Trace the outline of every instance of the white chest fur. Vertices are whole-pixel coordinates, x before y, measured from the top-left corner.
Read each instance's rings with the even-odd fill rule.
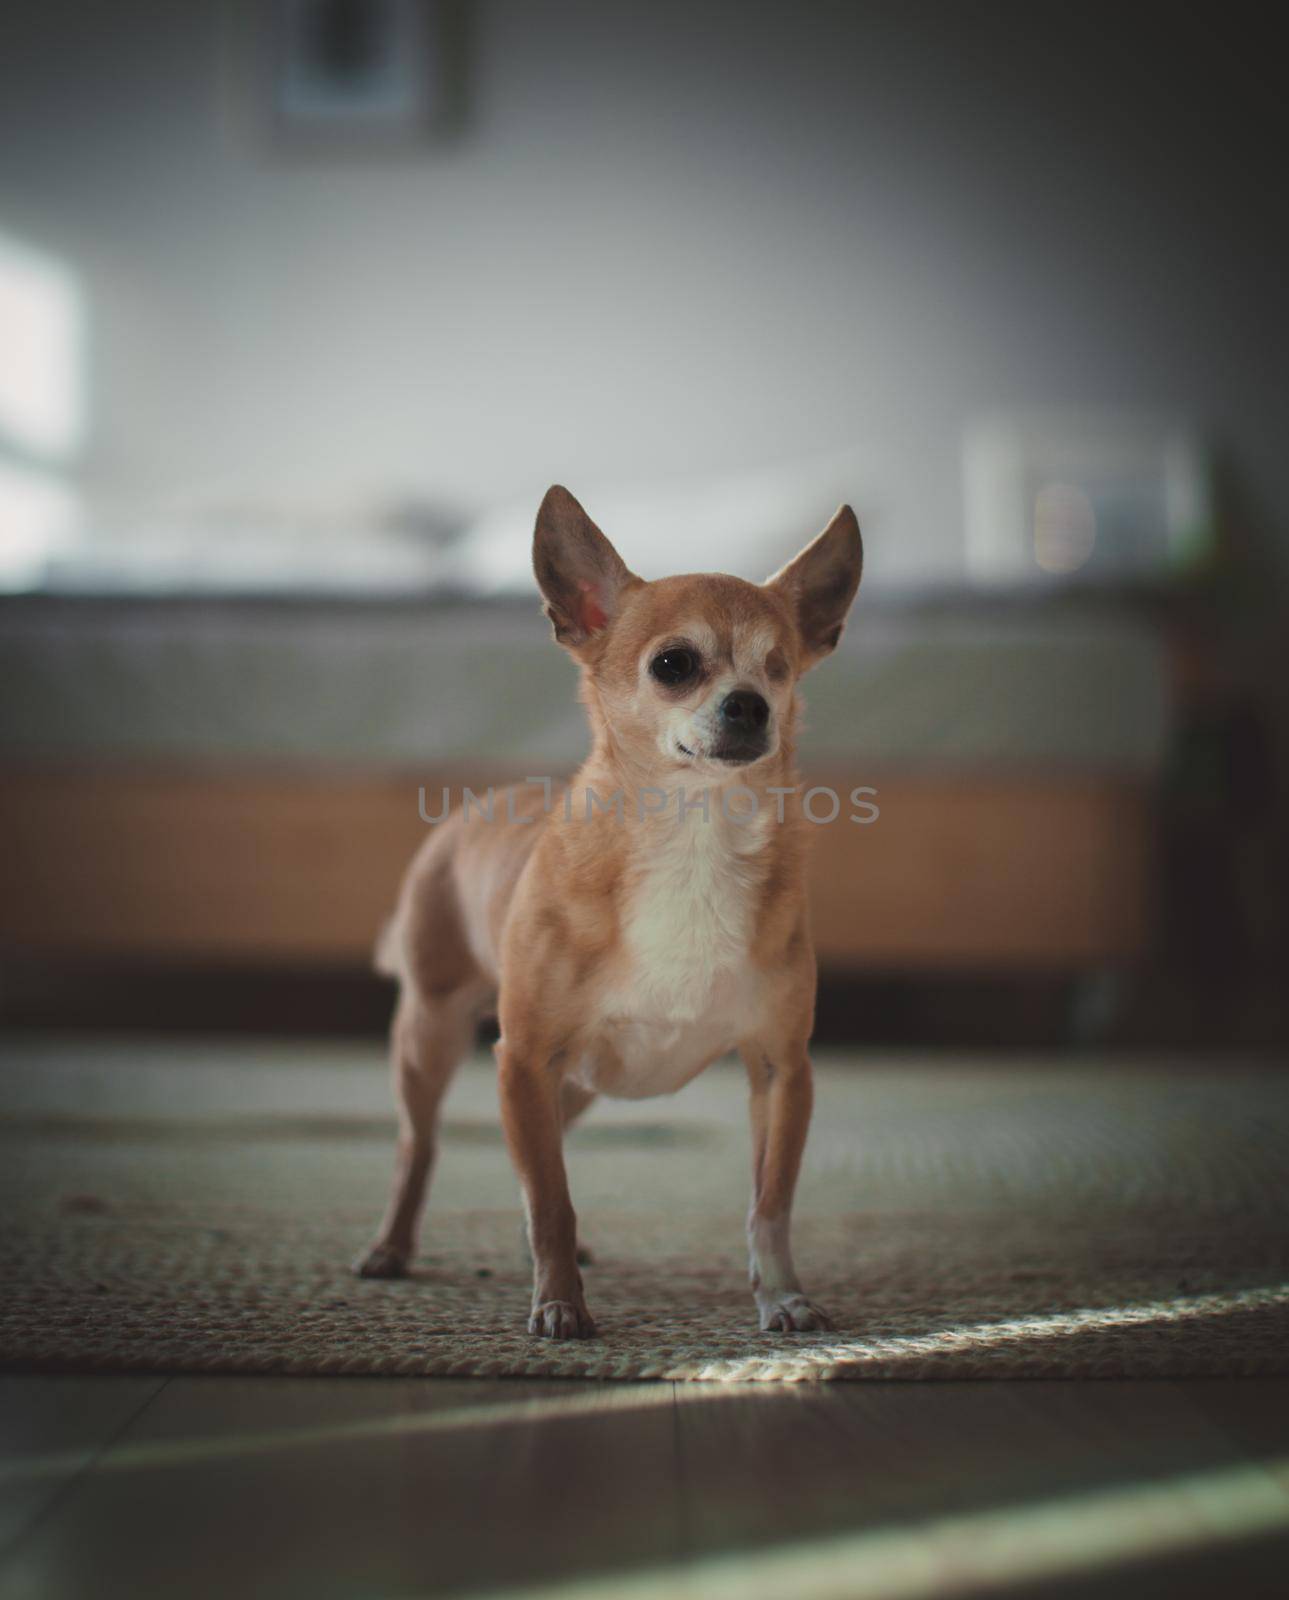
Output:
[[[593,1048],[583,1068],[583,1080],[601,1092],[634,1098],[675,1091],[717,1056],[729,1050],[751,1022],[756,990],[748,956],[763,865],[758,857],[765,840],[765,822],[729,822],[714,807],[710,821],[697,814],[656,829],[637,854],[637,874],[624,915],[622,964],[618,979],[600,1006],[599,1048]]]

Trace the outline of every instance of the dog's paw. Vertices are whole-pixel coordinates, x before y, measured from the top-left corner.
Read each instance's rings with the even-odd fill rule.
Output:
[[[353,1272],[359,1277],[371,1279],[397,1279],[407,1275],[407,1261],[403,1255],[388,1245],[377,1243],[358,1256],[352,1263]]]
[[[536,1306],[529,1317],[528,1333],[541,1337],[560,1340],[593,1338],[596,1333],[595,1325],[585,1305],[559,1300],[550,1300]]]
[[[833,1326],[827,1314],[801,1293],[792,1293],[775,1300],[767,1300],[759,1305],[761,1331],[789,1333],[796,1332],[827,1331]]]

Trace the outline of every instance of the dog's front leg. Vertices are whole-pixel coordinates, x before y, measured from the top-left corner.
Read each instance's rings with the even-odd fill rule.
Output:
[[[791,1208],[814,1100],[811,1064],[804,1050],[786,1054],[781,1064],[757,1044],[741,1049],[750,1079],[753,1152],[753,1199],[748,1221],[750,1279],[763,1330],[784,1332],[824,1330],[832,1326],[827,1315],[804,1294],[793,1263],[790,1241]]]
[[[595,1327],[586,1305],[577,1260],[576,1222],[563,1161],[560,1084],[553,1062],[528,1051],[510,1047],[503,1036],[497,1047],[502,1119],[508,1146],[523,1188],[534,1277],[529,1332],[546,1338],[563,1339],[594,1337]]]

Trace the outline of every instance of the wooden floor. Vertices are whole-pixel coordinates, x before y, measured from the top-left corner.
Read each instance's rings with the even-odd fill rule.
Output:
[[[974,1594],[1185,1596],[1289,1595],[1289,1380],[775,1386],[639,1385],[457,1380],[10,1377],[0,1378],[0,1597],[447,1595],[461,1592],[580,1595],[779,1597]]]

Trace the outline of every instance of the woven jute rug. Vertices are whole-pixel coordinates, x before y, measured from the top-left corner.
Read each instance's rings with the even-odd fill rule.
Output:
[[[254,1076],[242,1060],[223,1099],[210,1090],[226,1067],[210,1056],[202,1068],[156,1080],[167,1106],[113,1112],[113,1071],[80,1061],[78,1084],[96,1087],[52,1105],[19,1094],[0,1125],[4,1218],[0,1257],[0,1363],[49,1370],[787,1380],[1160,1376],[1289,1373],[1288,1097],[1278,1074],[1050,1068],[837,1067],[821,1074],[814,1174],[802,1185],[797,1260],[810,1291],[835,1317],[834,1332],[786,1337],[757,1331],[741,1247],[746,1145],[733,1073],[704,1088],[686,1115],[677,1101],[617,1114],[573,1136],[568,1163],[596,1261],[584,1274],[599,1338],[556,1345],[526,1335],[528,1276],[506,1155],[486,1114],[490,1085],[480,1072],[445,1130],[442,1173],[414,1276],[396,1284],[355,1280],[346,1263],[369,1236],[387,1178],[389,1120],[377,1071],[267,1063],[272,1104],[239,1101]],[[291,1109],[308,1087],[307,1115]]]

